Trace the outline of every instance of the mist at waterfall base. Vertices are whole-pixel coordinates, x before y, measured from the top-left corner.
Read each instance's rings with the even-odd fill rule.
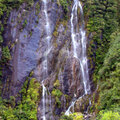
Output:
[[[82,73],[82,78],[84,85],[84,94],[77,99],[81,99],[85,96],[85,95],[90,94],[90,88],[89,79],[88,66],[87,62],[86,47],[87,43],[86,39],[87,41],[86,36],[86,32],[84,26],[85,28],[84,18],[83,9],[81,4],[79,0],[74,0],[74,4],[72,9],[71,18],[71,36],[73,48],[73,55],[75,59],[79,60],[80,64],[80,68]],[[80,9],[81,19],[81,25],[79,30],[77,31],[74,27],[74,19],[77,23],[77,25],[79,24],[78,21],[78,9]],[[74,105],[77,100],[76,98],[76,100],[72,101],[71,105],[70,105],[65,113],[65,115],[68,115],[72,113],[71,110],[72,108],[74,113]],[[78,50],[81,46],[81,51]],[[81,52],[81,55],[80,53]]]

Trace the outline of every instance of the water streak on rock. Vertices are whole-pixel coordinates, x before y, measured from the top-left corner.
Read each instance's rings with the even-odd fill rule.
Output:
[[[82,74],[82,78],[84,85],[84,95],[78,98],[80,99],[86,95],[90,93],[90,86],[89,79],[88,66],[87,62],[86,47],[87,43],[86,32],[84,27],[85,27],[84,19],[83,10],[82,6],[79,0],[74,0],[74,4],[72,9],[71,18],[71,35],[73,47],[73,53],[74,59],[75,57],[78,61],[79,59],[80,65],[80,69]],[[74,100],[71,104],[68,109],[65,113],[66,115],[70,115],[68,114],[72,113],[71,110],[72,107],[73,108],[75,103],[78,100]],[[78,22],[78,9],[80,9],[81,19],[81,25],[79,29],[78,31],[76,25],[80,24]],[[74,110],[73,111],[74,113]]]
[[[49,21],[47,10],[48,1],[47,0],[43,0],[44,7],[44,11],[43,9],[45,16],[45,21],[46,19],[45,23],[46,22],[45,26],[45,30],[46,34],[45,41],[47,42],[46,45],[47,43],[47,48],[44,55],[45,56],[45,60],[43,62],[43,70],[44,72],[42,84],[43,91],[42,92],[42,100],[43,108],[42,113],[43,111],[42,118],[44,120],[46,120],[46,116],[45,116],[47,109],[46,111],[47,105],[46,107],[47,103],[47,99],[48,97],[47,93],[47,89],[44,84],[44,80],[47,78],[48,74],[48,55],[51,50],[51,46],[50,42],[51,38],[51,33]],[[51,103],[51,100],[50,101]]]

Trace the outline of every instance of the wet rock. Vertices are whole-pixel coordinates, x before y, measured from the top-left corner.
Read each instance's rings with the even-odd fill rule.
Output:
[[[63,80],[64,83],[63,83],[65,87],[64,88],[64,93],[71,96],[71,97],[74,96],[75,93],[78,97],[78,95],[82,95],[84,93],[83,82],[81,78],[80,66],[79,61],[73,58],[69,59],[67,59],[64,70],[63,74],[64,72],[63,78],[64,82]]]
[[[84,114],[84,120],[96,120],[96,117],[95,113],[91,113],[93,114]]]
[[[74,107],[75,108],[75,112],[80,112],[84,113],[86,111],[87,112],[89,107],[89,103],[90,97],[89,95],[85,95],[85,96],[77,100]]]

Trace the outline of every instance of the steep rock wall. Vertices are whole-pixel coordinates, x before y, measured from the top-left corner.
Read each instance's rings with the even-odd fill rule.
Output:
[[[4,66],[4,70],[3,87],[2,94],[3,98],[8,98],[11,96],[17,96],[22,86],[25,81],[27,76],[32,72],[34,77],[41,83],[44,74],[42,68],[43,63],[45,59],[45,50],[47,49],[46,42],[44,39],[46,37],[45,30],[45,16],[43,10],[43,2],[38,0],[30,10],[26,10],[26,6],[24,3],[18,11],[14,10],[11,13],[6,27],[4,36],[5,44],[9,46],[11,53],[12,58],[7,66]],[[52,33],[51,40],[52,47],[48,56],[48,76],[45,80],[44,83],[47,88],[47,91],[51,93],[52,114],[53,112],[52,119],[57,119],[61,114],[61,112],[65,112],[68,107],[73,99],[77,98],[84,93],[84,86],[81,77],[80,63],[72,57],[72,52],[73,50],[71,41],[70,20],[71,6],[69,5],[68,19],[65,21],[62,7],[58,5],[57,1],[50,1],[48,5],[48,15]],[[56,95],[52,94],[54,90],[59,90],[61,93],[60,97],[57,97],[58,100],[59,98],[60,104],[56,99]],[[38,109],[38,120],[43,112],[41,110],[42,106],[42,101],[40,101]],[[47,119],[51,113],[49,110],[46,114]],[[48,103],[48,108],[50,106]],[[51,97],[49,96],[48,99]]]

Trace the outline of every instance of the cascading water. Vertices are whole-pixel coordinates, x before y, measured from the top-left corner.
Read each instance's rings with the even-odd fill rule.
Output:
[[[48,61],[47,57],[51,49],[50,41],[51,39],[51,33],[49,21],[48,17],[47,8],[47,2],[48,4],[47,0],[43,0],[44,6],[44,11],[46,23],[45,25],[46,35],[45,41],[47,41],[46,45],[47,43],[47,48],[45,52],[45,59],[43,63],[43,68],[45,71],[46,77],[48,73],[47,74],[48,70]]]
[[[42,84],[42,89],[43,87],[42,95],[43,99],[42,97],[43,102],[42,100],[43,106],[43,117],[42,115],[43,120],[46,120],[45,113],[46,110],[45,109],[46,107],[45,106],[46,94],[47,96],[46,86],[45,88],[43,81]]]
[[[84,26],[85,28],[84,20],[83,9],[81,4],[79,0],[74,0],[74,4],[72,9],[71,18],[71,35],[73,47],[73,53],[74,59],[75,57],[78,61],[79,59],[80,64],[80,68],[82,75],[83,82],[84,86],[84,95],[78,98],[79,99],[83,98],[85,95],[90,94],[90,88],[89,79],[88,66],[87,62],[86,47],[87,43],[86,39],[87,41],[86,36],[86,32]],[[76,23],[78,26],[78,17],[77,12],[78,14],[78,8],[80,9],[81,17],[81,25],[79,30],[76,30],[75,27]],[[72,113],[72,112],[70,111],[72,107],[74,110],[74,105],[77,100],[76,100],[74,101],[73,101],[65,113],[65,115],[68,115]],[[74,23],[75,21],[75,25]]]
[[[42,84],[42,90],[43,88],[42,93],[42,101],[43,107],[42,114],[43,112],[42,117],[43,118],[41,119],[46,120],[46,116],[45,115],[47,110],[46,109],[46,105],[48,101],[47,102],[48,97],[47,93],[47,89],[44,84],[44,80],[47,78],[48,74],[48,55],[51,49],[50,41],[51,39],[51,34],[50,25],[48,17],[47,8],[48,1],[47,0],[43,0],[44,7],[44,11],[43,9],[45,16],[46,23],[45,26],[46,35],[45,39],[47,47],[45,48],[47,48],[44,55],[45,56],[45,60],[43,62],[43,70],[44,72]],[[51,103],[51,100],[50,101]]]

